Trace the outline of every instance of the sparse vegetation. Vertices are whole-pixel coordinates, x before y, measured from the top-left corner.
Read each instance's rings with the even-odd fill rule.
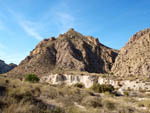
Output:
[[[104,100],[103,103],[105,109],[109,111],[113,111],[117,109],[117,106],[115,102],[108,100]]]
[[[143,106],[147,108],[149,107],[148,100],[146,101],[139,101],[129,96],[124,96],[120,97],[110,96],[101,94],[89,89],[83,89],[76,87],[72,86],[58,85],[52,85],[37,83],[37,82],[33,84],[32,82],[23,82],[18,79],[14,79],[6,77],[0,77],[0,86],[2,86],[3,92],[1,95],[2,99],[0,101],[0,112],[5,113],[100,113],[104,111],[107,113],[142,113],[135,108],[143,108],[139,106]],[[147,112],[143,110],[143,113],[149,113]],[[10,81],[7,84],[6,80]]]
[[[142,100],[137,103],[138,107],[146,107],[148,110],[150,107],[150,100]]]
[[[90,96],[88,96],[84,98],[81,104],[85,106],[90,106],[96,108],[102,107],[102,101],[101,103],[102,99],[101,98]]]

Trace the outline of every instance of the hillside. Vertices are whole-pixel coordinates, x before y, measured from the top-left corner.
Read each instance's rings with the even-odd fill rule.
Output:
[[[116,76],[125,77],[123,78],[132,77],[136,78],[141,79],[139,78],[143,79],[148,78],[150,77],[150,30],[149,28],[138,32],[134,35],[133,35],[129,41],[124,47],[120,49],[120,52],[112,68],[112,71]]]
[[[19,75],[24,75],[27,73],[34,73],[40,76],[43,75],[49,74],[51,72],[68,71],[72,70],[77,71],[86,71],[92,73],[92,72],[97,73],[106,73],[110,72],[112,66],[118,53],[118,51],[107,47],[100,43],[98,40],[91,36],[85,36],[77,32],[73,29],[69,29],[69,31],[63,34],[60,34],[57,38],[53,37],[49,38],[50,39],[45,39],[38,44],[35,48],[30,54],[30,55],[25,58],[19,65],[19,66],[7,74],[14,76]]]

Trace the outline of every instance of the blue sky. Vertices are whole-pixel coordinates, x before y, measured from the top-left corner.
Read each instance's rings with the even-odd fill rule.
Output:
[[[42,39],[47,38],[53,36],[57,37],[58,34],[66,32],[71,27],[85,35],[91,35],[99,38],[100,42],[112,48],[119,49],[125,45],[125,44],[133,34],[140,30],[150,27],[150,0],[0,0],[0,59],[5,60],[6,64],[12,62],[17,64],[27,56],[30,52]]]

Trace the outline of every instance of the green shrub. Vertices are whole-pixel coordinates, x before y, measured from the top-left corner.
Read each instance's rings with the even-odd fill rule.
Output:
[[[9,81],[10,80],[5,80],[5,84],[6,82],[8,85]]]
[[[34,74],[27,74],[25,80],[25,81],[34,82],[39,82],[40,79]]]
[[[129,92],[125,91],[124,94],[125,96],[129,96]]]
[[[84,88],[84,84],[80,83],[76,83],[75,85],[74,83],[74,87],[83,88]]]
[[[94,83],[92,87],[90,88],[94,91],[100,93],[108,92],[111,93],[114,91],[114,87],[111,85],[101,84],[103,85],[97,84],[99,83]]]

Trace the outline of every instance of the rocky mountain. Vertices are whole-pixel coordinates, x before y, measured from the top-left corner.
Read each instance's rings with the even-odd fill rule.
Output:
[[[131,38],[127,44],[122,48],[121,49],[119,54],[112,68],[112,71],[115,75],[123,77],[130,77],[145,78],[150,77],[150,30],[149,28],[138,32],[134,35]]]
[[[118,54],[118,50],[115,50],[107,47],[100,43],[98,40],[91,36],[85,36],[77,32],[74,29],[70,28],[69,31],[63,34],[60,34],[57,38],[53,37],[49,38],[50,39],[45,39],[38,44],[35,48],[30,54],[30,55],[25,58],[19,65],[19,66],[7,74],[12,75],[24,75],[28,73],[34,73],[40,76],[40,75],[44,75],[49,73],[53,71],[57,72],[62,71],[74,70],[75,71],[84,71],[98,73],[105,73],[110,72],[112,66]]]
[[[5,73],[11,70],[17,66],[17,65],[12,63],[10,64],[9,65],[4,62],[5,61],[0,60],[0,74]]]

